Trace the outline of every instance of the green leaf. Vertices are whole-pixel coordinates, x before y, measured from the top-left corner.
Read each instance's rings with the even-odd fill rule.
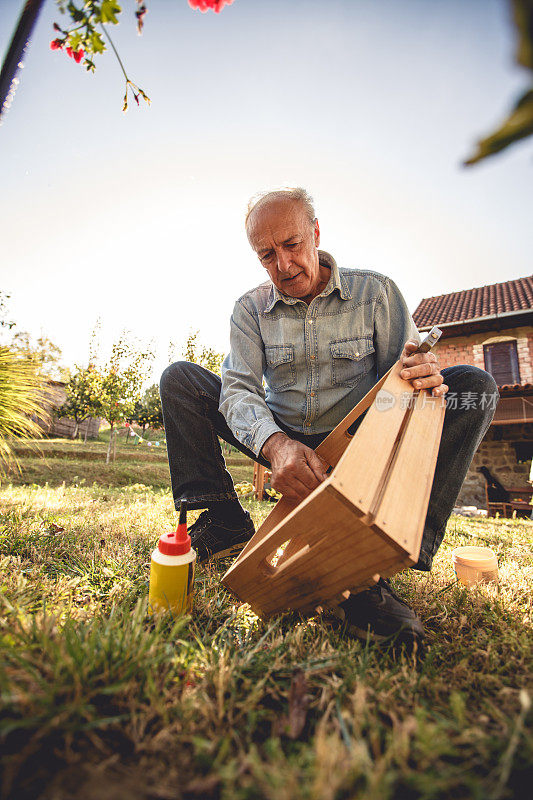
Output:
[[[76,7],[73,2],[69,2],[67,8],[68,11],[71,17],[74,22],[81,22],[85,20],[85,16],[84,12]]]
[[[113,0],[103,0],[100,11],[100,18],[103,23],[107,23],[118,24],[118,20],[116,15],[120,13],[122,9],[118,3]]]
[[[68,44],[72,49],[73,51],[77,51],[81,44],[82,39],[80,33],[74,33],[69,35]]]
[[[99,32],[93,31],[90,37],[90,41],[93,53],[102,53],[106,49],[104,40]]]
[[[501,151],[516,142],[533,134],[533,89],[530,89],[520,98],[513,111],[499,128],[493,133],[478,142],[476,152],[464,162],[465,166],[473,165],[481,160]]]
[[[525,67],[533,70],[533,0],[513,0],[513,10],[514,20],[517,31],[518,37],[516,53],[516,59],[517,63]]]

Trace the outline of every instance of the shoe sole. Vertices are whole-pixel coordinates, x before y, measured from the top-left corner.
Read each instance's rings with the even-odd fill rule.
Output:
[[[355,636],[359,639],[366,642],[368,640],[372,642],[383,643],[392,637],[378,634],[371,630],[367,630],[360,628],[352,623],[349,624],[346,624],[346,630],[350,635]]]
[[[419,636],[415,633],[411,631],[406,627],[401,629],[395,633],[387,635],[381,635],[371,630],[365,630],[352,623],[346,625],[346,631],[350,634],[365,642],[368,641],[376,644],[393,643],[398,636],[397,644],[405,644],[411,646],[416,643],[419,648],[423,647],[424,639]]]
[[[229,547],[225,549],[209,555],[205,558],[200,560],[200,563],[204,563],[208,561],[216,561],[222,558],[234,557],[238,555],[249,541],[249,538],[240,543],[234,544]]]

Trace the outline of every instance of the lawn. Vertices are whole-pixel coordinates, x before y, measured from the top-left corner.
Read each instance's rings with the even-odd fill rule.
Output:
[[[427,629],[428,645],[424,659],[355,642],[325,619],[306,620],[290,613],[264,624],[219,585],[225,564],[198,568],[192,618],[154,621],[145,613],[150,552],[160,533],[175,524],[164,454],[126,453],[105,473],[103,463],[86,455],[100,450],[49,441],[43,447],[51,472],[45,485],[37,456],[24,454],[21,460],[38,480],[19,478],[0,487],[1,636],[0,641],[2,798],[53,800],[190,798],[232,800],[341,800],[503,798],[529,797],[533,771],[531,724],[531,525],[530,521],[452,517],[432,573],[403,572],[393,582],[420,614]],[[466,542],[489,544],[498,552],[500,588],[485,586],[469,590],[454,583],[450,549]],[[245,501],[257,525],[269,513],[270,504]],[[229,470],[250,471],[250,465],[238,460]]]
[[[117,438],[115,463],[105,464],[106,454],[109,438],[109,431],[103,431],[98,440],[85,443],[65,439],[33,440],[26,445],[15,447],[15,453],[23,471],[12,470],[5,482],[17,485],[46,485],[53,486],[86,484],[104,486],[126,486],[141,482],[154,488],[168,488],[170,481],[166,449],[163,443],[158,447],[153,446],[155,441],[163,442],[162,432],[148,432],[152,446],[146,442],[134,445],[126,435],[129,431],[121,428]],[[253,479],[253,462],[235,449],[225,458],[236,482]]]

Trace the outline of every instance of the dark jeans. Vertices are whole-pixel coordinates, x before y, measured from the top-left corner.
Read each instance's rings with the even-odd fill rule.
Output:
[[[262,457],[257,457],[236,439],[218,409],[221,382],[219,377],[197,364],[182,361],[170,365],[163,373],[160,386],[173,496],[176,509],[182,499],[187,499],[190,509],[206,508],[212,501],[236,499],[232,478],[226,469],[218,436],[254,460],[269,468],[269,463]],[[447,404],[443,430],[431,493],[417,569],[430,571],[433,558],[442,541],[447,521],[473,457],[494,415],[494,403],[480,403],[478,398],[498,395],[494,378],[484,371],[470,365],[459,365],[441,370],[446,384],[458,399],[457,405]],[[328,433],[306,435],[288,428],[276,419],[277,424],[293,438],[315,449]],[[476,397],[478,402],[461,401],[465,397]]]

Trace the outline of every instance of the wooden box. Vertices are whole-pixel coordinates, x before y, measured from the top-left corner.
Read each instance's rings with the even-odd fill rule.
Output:
[[[223,577],[223,584],[262,618],[290,609],[313,615],[317,608],[336,605],[348,596],[370,586],[382,576],[386,577],[417,563],[441,435],[445,409],[444,398],[433,398],[428,391],[415,392],[410,383],[400,377],[401,365],[398,361],[390,370],[315,450],[332,468],[326,480],[298,505],[282,498]],[[364,411],[368,411],[354,436],[349,436],[348,429]]]

